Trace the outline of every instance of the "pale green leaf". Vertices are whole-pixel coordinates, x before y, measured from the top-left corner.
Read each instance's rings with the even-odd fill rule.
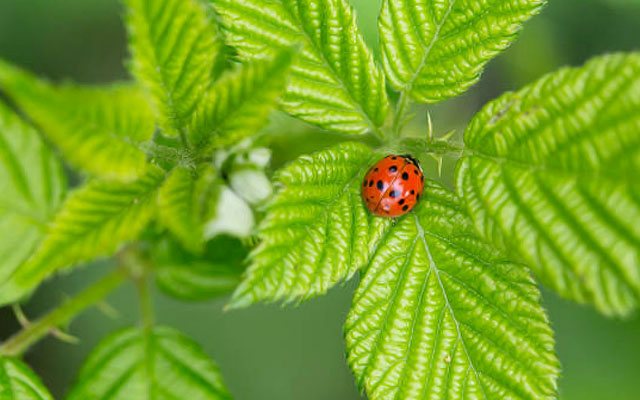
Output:
[[[226,73],[215,83],[197,107],[189,128],[190,140],[199,148],[227,146],[237,143],[248,136],[256,133],[266,125],[270,111],[276,106],[278,98],[286,84],[286,76],[291,63],[293,54],[291,50],[285,50],[272,59],[254,61]]]
[[[417,208],[391,228],[380,242],[370,259],[355,295],[345,326],[348,360],[360,386],[371,400],[395,399],[502,400],[540,400],[557,398],[558,363],[554,353],[554,342],[548,319],[539,302],[540,294],[526,267],[510,262],[478,238],[461,202],[452,192],[433,182],[426,181],[423,199]]]
[[[503,245],[531,266],[540,279],[565,297],[581,302],[591,302],[604,314],[626,314],[637,308],[640,298],[640,140],[640,53],[610,55],[597,58],[580,68],[564,68],[515,93],[509,93],[490,103],[473,119],[464,136],[469,155],[460,160],[457,177],[458,190],[464,197],[479,233],[497,245]]]
[[[130,400],[135,399],[158,400],[178,399],[199,400],[225,400],[232,399],[224,385],[218,368],[199,345],[176,330],[166,327],[157,327],[149,332],[135,328],[128,328],[112,334],[102,341],[87,359],[78,376],[75,384],[66,400]]]
[[[408,92],[414,100],[426,103],[435,103],[461,94],[478,81],[485,64],[514,41],[523,23],[537,13],[546,2],[545,0],[509,0],[503,1],[481,0],[383,0],[379,24],[383,62],[386,74],[395,89]]]
[[[124,244],[137,238],[156,212],[157,191],[164,178],[163,170],[150,165],[148,172],[138,180],[128,183],[95,180],[78,189],[71,194],[54,219],[48,233],[37,251],[7,281],[0,285],[0,304],[5,304],[15,301],[38,285],[42,280],[59,269],[99,257],[112,255]]]
[[[131,68],[133,74],[148,90],[157,115],[166,134],[173,135],[183,131],[198,103],[214,81],[219,55],[222,49],[222,43],[218,38],[215,22],[200,0],[126,0],[127,11],[126,24],[129,35],[129,47],[132,55]]]
[[[34,250],[46,232],[48,223],[62,201],[66,188],[66,181],[60,163],[34,130],[25,123],[0,101],[0,283],[4,282]]]
[[[246,306],[257,301],[295,300],[304,299],[324,293],[339,281],[351,277],[367,259],[373,247],[383,232],[391,223],[389,219],[377,218],[367,211],[361,199],[360,188],[363,177],[367,169],[377,156],[365,144],[345,143],[309,156],[303,156],[277,173],[276,184],[279,188],[274,198],[266,208],[266,214],[259,227],[258,234],[259,243],[249,256],[250,265],[231,302],[232,307]]]
[[[203,240],[203,221],[201,220],[199,200],[196,191],[196,183],[197,179],[196,172],[183,167],[176,167],[171,173],[159,191],[158,204],[158,214],[160,222],[181,242],[184,247],[194,252],[198,252],[202,250]]]
[[[146,156],[134,143],[150,139],[154,130],[153,116],[141,91],[133,85],[124,83],[107,86],[97,86],[53,85],[11,65],[0,60],[0,89],[6,92],[38,127],[49,140],[60,149],[65,159],[74,166],[99,177],[131,180],[143,174],[146,168]]]
[[[331,130],[354,134],[375,131],[385,122],[388,112],[388,100],[386,95],[384,76],[374,62],[371,53],[365,44],[357,26],[355,13],[346,0],[210,0],[221,17],[226,30],[226,37],[229,43],[236,48],[245,59],[259,59],[270,55],[276,50],[299,44],[303,46],[293,65],[286,91],[281,100],[283,110],[303,120]]]
[[[31,369],[20,361],[12,358],[0,357],[0,400],[54,400],[37,375]]]
[[[218,236],[207,243],[205,251],[201,256],[195,256],[181,249],[176,243],[169,240],[165,240],[159,243],[154,252],[154,260],[158,268],[156,278],[159,287],[166,293],[176,298],[191,301],[199,301],[206,300],[231,293],[238,285],[245,268],[243,262],[247,253],[246,247],[237,239],[226,236]]]

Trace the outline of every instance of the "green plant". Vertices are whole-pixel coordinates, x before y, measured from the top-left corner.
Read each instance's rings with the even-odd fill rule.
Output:
[[[0,60],[0,88],[9,100],[0,105],[0,305],[18,304],[53,273],[102,257],[110,257],[116,266],[111,273],[0,345],[0,399],[49,399],[48,391],[18,358],[43,336],[62,327],[126,280],[135,281],[140,295],[141,325],[112,334],[89,357],[69,395],[70,399],[127,398],[230,399],[216,366],[195,343],[175,330],[155,325],[149,289],[152,278],[169,295],[194,302],[233,292],[228,308],[245,307],[260,301],[294,303],[306,300],[359,273],[361,277],[345,327],[348,361],[359,387],[372,399],[557,399],[558,362],[551,328],[532,274],[565,298],[592,305],[606,316],[627,316],[638,308],[640,294],[640,53],[603,55],[578,68],[565,68],[487,104],[468,124],[462,144],[448,137],[406,130],[413,103],[433,104],[458,95],[477,82],[486,63],[513,42],[523,23],[543,9],[545,0],[383,0],[379,20],[382,68],[360,36],[353,9],[343,0],[125,0],[133,81],[93,87],[51,84]],[[360,185],[368,167],[386,153],[409,153],[420,159],[456,158],[455,191],[429,178],[422,200],[413,212],[394,221],[371,215],[360,199]],[[274,174],[275,194],[266,174],[269,115],[277,108],[303,121],[354,139],[297,159]],[[68,193],[60,157],[83,176],[82,183]]]

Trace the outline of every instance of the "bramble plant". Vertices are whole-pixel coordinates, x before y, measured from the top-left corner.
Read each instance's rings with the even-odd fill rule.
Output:
[[[0,164],[0,304],[16,307],[54,273],[102,257],[113,257],[116,267],[107,275],[0,345],[0,400],[51,399],[50,393],[19,358],[38,340],[59,329],[128,279],[138,284],[141,324],[109,335],[87,359],[66,399],[231,399],[217,367],[198,345],[175,329],[155,325],[149,292],[151,282],[178,299],[199,301],[233,292],[228,310],[263,302],[297,303],[319,295],[359,273],[360,279],[345,326],[346,352],[357,384],[369,399],[556,399],[560,366],[555,354],[553,334],[533,275],[564,298],[591,305],[607,316],[624,317],[636,311],[640,298],[640,53],[602,55],[577,68],[564,68],[487,104],[469,123],[461,143],[431,131],[417,138],[405,129],[413,103],[432,104],[460,95],[477,82],[486,63],[513,43],[523,23],[543,10],[545,0],[383,0],[379,18],[381,65],[364,42],[349,0],[124,0],[131,58],[128,65],[136,81],[97,86],[49,83],[0,60]],[[370,165],[387,154],[409,154],[418,159],[450,157],[457,159],[454,190],[427,177],[422,198],[413,211],[395,220],[373,216],[361,199],[362,180]],[[275,108],[324,130],[368,139],[375,147],[351,140],[297,159],[268,178],[267,123]],[[61,159],[87,179],[68,192]]]

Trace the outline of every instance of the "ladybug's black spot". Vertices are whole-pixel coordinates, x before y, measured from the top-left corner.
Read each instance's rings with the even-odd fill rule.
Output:
[[[414,189],[413,191],[412,189],[410,193],[412,194],[410,195],[412,195],[416,194],[415,193]]]
[[[375,169],[374,167],[374,171],[377,172],[378,170],[377,166]]]
[[[391,158],[392,160],[396,160],[398,158],[396,156],[392,156]]]
[[[405,201],[404,197],[402,200],[401,198],[398,202],[399,205],[403,205]]]
[[[419,202],[420,198],[420,194],[417,195],[417,199]]]
[[[422,183],[423,181],[424,183],[424,176],[422,176],[420,178]]]
[[[397,197],[398,193],[396,191],[392,190],[393,191],[390,191],[389,195],[392,199],[393,198]]]
[[[409,176],[407,172],[403,172],[402,177],[403,180],[408,180]]]
[[[380,180],[378,180],[377,185],[377,189],[381,191],[383,190],[384,186],[382,181]]]
[[[372,179],[371,181],[370,181],[368,186],[371,187],[373,186],[374,182]]]
[[[397,171],[397,167],[396,166],[392,166],[390,167],[389,168],[389,172],[394,173]]]
[[[418,171],[419,170],[415,169],[413,171],[415,175],[418,175]]]
[[[407,211],[408,209],[408,205],[404,205],[402,208],[403,211]]]

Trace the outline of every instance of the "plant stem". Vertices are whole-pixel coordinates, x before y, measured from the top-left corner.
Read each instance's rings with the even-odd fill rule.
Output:
[[[146,275],[143,275],[136,280],[136,284],[138,291],[140,306],[141,320],[143,329],[147,330],[151,329],[154,323],[154,318],[153,307],[150,289],[149,288],[149,283]]]
[[[395,112],[392,125],[392,137],[397,139],[400,135],[400,132],[402,128],[404,117],[405,119],[410,99],[407,91],[402,91],[396,106]]]
[[[67,324],[82,311],[101,300],[108,294],[121,285],[127,277],[126,272],[118,269],[91,285],[79,294],[38,320],[27,326],[0,346],[0,355],[7,356],[20,356],[32,345],[51,332],[51,330]]]

